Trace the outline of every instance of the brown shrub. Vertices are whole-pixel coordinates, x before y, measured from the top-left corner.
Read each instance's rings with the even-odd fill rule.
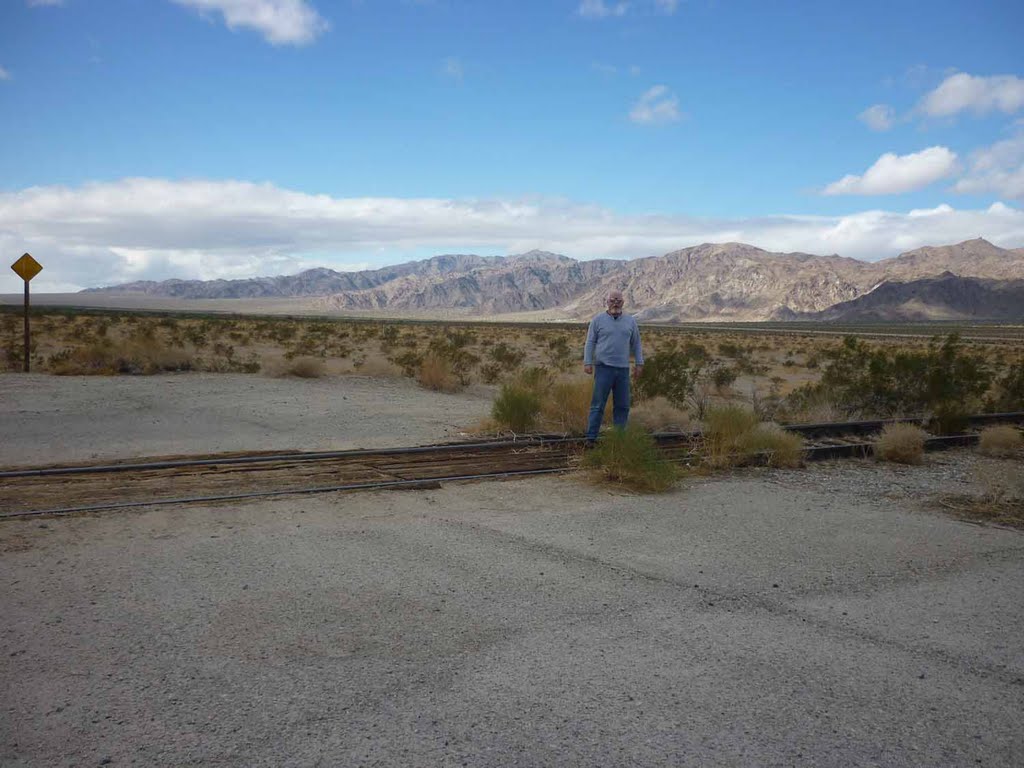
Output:
[[[924,446],[926,435],[925,431],[916,425],[906,424],[888,424],[874,443],[874,454],[880,460],[906,464],[919,464],[923,460]]]
[[[803,454],[803,439],[797,434],[786,431],[776,424],[770,423],[762,423],[738,438],[737,445],[743,455],[760,454],[764,456],[767,465],[771,467],[797,467],[802,464]]]
[[[154,339],[137,339],[118,343],[103,341],[65,350],[51,357],[47,364],[50,372],[56,375],[113,375],[122,374],[149,375],[162,372],[190,370],[194,364],[191,358],[184,350],[169,349]]]
[[[311,357],[298,357],[288,362],[282,371],[282,375],[303,378],[318,378],[325,375],[325,363],[321,358]]]
[[[453,372],[449,363],[446,359],[429,354],[422,362],[417,372],[417,380],[421,386],[430,390],[449,393],[453,393],[463,389],[463,385]]]
[[[1017,428],[1007,425],[985,427],[980,434],[978,446],[980,452],[988,456],[1005,458],[1010,457],[1024,450],[1024,437]]]
[[[386,359],[378,357],[367,357],[354,373],[363,376],[379,378],[401,378],[403,374],[402,370],[392,362]]]
[[[705,416],[702,434],[703,451],[705,459],[711,466],[729,466],[736,463],[737,456],[744,453],[742,442],[745,435],[757,428],[760,422],[754,413],[739,406],[729,405],[709,408]]]
[[[650,432],[676,431],[683,432],[691,431],[694,427],[688,412],[675,406],[664,397],[656,396],[644,400],[632,407],[630,414],[630,420]]]
[[[593,379],[567,379],[551,383],[541,394],[541,418],[545,427],[554,431],[575,435],[585,434],[588,425],[590,406],[593,393]],[[604,414],[604,423],[611,423],[612,401],[609,397]]]

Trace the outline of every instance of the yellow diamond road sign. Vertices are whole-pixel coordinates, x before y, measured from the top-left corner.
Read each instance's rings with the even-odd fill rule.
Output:
[[[27,282],[34,278],[43,268],[30,254],[26,253],[11,265],[11,269]]]

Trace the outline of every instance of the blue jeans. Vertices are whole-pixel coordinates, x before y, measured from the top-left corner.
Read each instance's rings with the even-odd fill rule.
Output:
[[[597,364],[594,369],[594,387],[586,436],[588,440],[596,440],[599,434],[605,407],[610,393],[613,399],[613,422],[615,427],[622,429],[626,426],[630,408],[630,369],[626,367],[615,367]]]

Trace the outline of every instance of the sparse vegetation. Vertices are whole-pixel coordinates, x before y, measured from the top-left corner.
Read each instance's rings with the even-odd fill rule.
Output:
[[[449,393],[457,392],[464,388],[464,383],[452,372],[452,365],[448,359],[435,355],[429,355],[421,362],[417,375],[417,380],[424,388],[435,391]]]
[[[987,456],[1005,458],[1011,457],[1024,451],[1024,437],[1017,428],[1007,425],[989,426],[982,430],[979,436],[978,448],[981,453]]]
[[[325,375],[325,367],[323,359],[312,357],[293,358],[282,371],[282,375],[304,378],[318,378]]]
[[[741,435],[738,441],[738,446],[743,456],[762,456],[766,465],[772,467],[784,467],[791,468],[801,466],[803,458],[803,440],[799,435],[786,431],[774,423],[762,422],[752,429]]]
[[[120,374],[183,370],[238,373],[277,372],[304,358],[320,360],[325,375],[403,376],[429,384],[445,366],[461,387],[478,381],[498,389],[511,382],[540,396],[541,408],[536,427],[575,434],[585,429],[590,382],[581,383],[582,325],[539,325],[276,317],[256,317],[93,310],[71,311],[37,307],[33,312],[33,370],[67,374],[86,373]],[[958,431],[967,411],[1024,409],[1024,335],[1012,329],[986,328],[987,342],[963,341],[954,335],[930,341],[927,337],[850,338],[840,344],[830,337],[793,333],[794,326],[780,326],[777,334],[750,335],[742,325],[732,330],[654,326],[643,329],[648,362],[635,387],[632,419],[650,429],[664,429],[700,420],[711,410],[726,406],[746,406],[762,421],[819,421],[899,415],[922,416],[934,431]],[[19,370],[22,362],[21,318],[12,307],[0,307],[0,370]],[[905,328],[883,329],[904,334]]]
[[[639,427],[631,425],[624,430],[613,429],[603,434],[596,447],[583,455],[582,466],[591,471],[591,476],[599,481],[621,485],[640,492],[663,492],[669,490],[680,478],[680,469],[660,452],[651,436]]]
[[[739,458],[746,453],[745,442],[749,434],[759,427],[760,422],[753,412],[737,405],[728,405],[709,409],[705,416],[702,434],[702,454],[705,462],[712,467],[724,467],[736,464]]]
[[[492,407],[492,418],[499,428],[509,430],[515,433],[525,433],[534,430],[538,422],[541,408],[541,397],[534,391],[520,384],[504,384]]]
[[[694,430],[694,426],[688,412],[674,405],[665,398],[659,396],[646,399],[633,406],[630,415],[630,421],[637,424],[649,432],[665,432],[670,431],[685,432]]]
[[[874,443],[874,455],[880,460],[904,464],[919,464],[923,461],[924,447],[927,434],[924,430],[914,424],[888,424]]]

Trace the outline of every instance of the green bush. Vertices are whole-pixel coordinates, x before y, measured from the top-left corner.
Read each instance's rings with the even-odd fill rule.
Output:
[[[624,430],[614,429],[604,434],[595,448],[584,454],[582,463],[584,467],[593,471],[593,476],[602,481],[620,484],[641,492],[662,492],[668,490],[678,481],[680,474],[679,469],[661,453],[653,439],[640,427],[631,425]]]
[[[1024,360],[1020,360],[1016,364],[1009,367],[996,383],[994,396],[986,403],[991,411],[1006,412],[1024,410]]]
[[[703,357],[693,356],[686,351],[670,349],[650,356],[646,359],[642,374],[636,379],[635,392],[639,400],[661,396],[677,407],[685,407],[686,401],[691,393],[703,367]]]
[[[982,397],[989,388],[992,377],[983,359],[964,351],[957,335],[951,334],[943,340],[933,339],[925,351],[876,349],[854,337],[846,337],[838,348],[822,355],[826,360],[821,380],[816,384],[803,387],[790,396],[789,405],[797,411],[813,402],[828,401],[836,403],[847,412],[885,416],[913,414],[933,415],[939,425],[947,429],[955,427],[962,415],[979,406]]]
[[[504,384],[492,407],[492,417],[499,427],[510,430],[516,433],[524,433],[535,429],[541,409],[541,398],[539,394],[520,385],[510,384]]]

